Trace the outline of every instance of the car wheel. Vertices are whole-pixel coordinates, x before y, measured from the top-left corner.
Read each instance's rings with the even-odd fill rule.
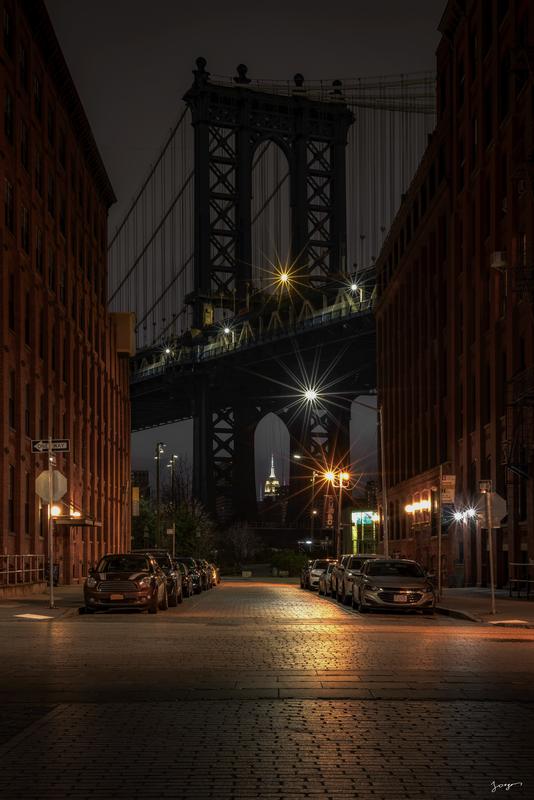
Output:
[[[184,590],[180,589],[180,593],[176,596],[176,599],[178,604],[182,604],[183,602],[184,597],[183,596],[183,591]]]
[[[352,609],[356,609],[357,608],[357,604],[353,593],[351,596],[351,605]]]
[[[159,609],[163,611],[168,609],[169,605],[168,598],[167,590],[165,586],[163,597],[161,602],[159,605]]]
[[[351,596],[346,594],[346,588],[347,587],[343,586],[343,590],[342,603],[345,605],[350,605],[351,603]]]
[[[178,593],[178,588],[175,584],[173,591],[169,597],[168,595],[168,605],[171,607],[176,607],[176,606],[180,601],[178,600],[177,591]]]
[[[157,614],[158,612],[158,597],[156,592],[155,598],[147,609],[149,614]]]
[[[369,610],[367,606],[362,602],[362,598],[360,593],[357,609],[358,608],[358,613],[363,614],[368,613]]]

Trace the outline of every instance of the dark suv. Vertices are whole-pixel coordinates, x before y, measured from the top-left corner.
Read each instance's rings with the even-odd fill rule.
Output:
[[[169,551],[162,549],[148,549],[146,550],[136,550],[131,552],[136,553],[147,553],[152,556],[165,575],[166,579],[168,600],[169,606],[174,607],[183,602],[182,577],[180,570],[176,569]]]

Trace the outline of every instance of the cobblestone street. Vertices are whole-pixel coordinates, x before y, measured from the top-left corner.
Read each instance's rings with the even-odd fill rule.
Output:
[[[78,616],[75,609],[51,620],[24,618],[16,603],[0,605],[0,624],[3,647],[0,687],[3,713],[0,784],[1,798],[225,798],[441,798],[533,797],[534,765],[534,631],[496,628],[447,618],[393,615],[361,615],[291,585],[228,582],[154,618],[132,613]],[[522,783],[506,790],[497,784]]]

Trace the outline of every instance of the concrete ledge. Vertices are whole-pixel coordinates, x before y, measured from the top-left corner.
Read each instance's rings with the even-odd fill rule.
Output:
[[[0,586],[0,600],[8,599],[12,599],[20,597],[24,597],[36,594],[40,594],[45,592],[47,588],[46,582],[40,582],[42,583],[24,584],[19,584]]]
[[[461,610],[451,609],[446,607],[440,606],[435,606],[435,612],[444,615],[477,623],[483,623],[484,621],[480,618]]]

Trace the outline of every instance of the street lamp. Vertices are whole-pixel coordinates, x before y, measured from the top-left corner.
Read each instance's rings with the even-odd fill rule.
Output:
[[[173,454],[167,466],[171,471],[171,502],[174,509],[176,506],[176,500],[175,479],[175,475],[176,471],[175,466],[177,461],[179,457],[177,454]]]
[[[315,518],[318,513],[314,508],[315,502],[315,482],[318,472],[314,469],[312,469],[311,484],[312,487],[311,492],[311,502],[310,525],[310,537],[313,541],[314,536]],[[294,460],[299,461],[311,460],[309,458],[303,457],[300,453],[296,453],[293,456]]]
[[[160,532],[160,518],[161,514],[160,503],[160,458],[164,451],[167,443],[162,442],[157,442],[155,447],[156,473],[156,540],[155,545],[159,544]]]
[[[333,487],[339,489],[338,502],[337,537],[336,535],[336,555],[339,560],[341,555],[342,537],[342,529],[343,525],[342,520],[342,499],[343,489],[348,488],[348,483],[350,479],[350,475],[347,471],[341,470],[335,472],[330,470],[324,473],[324,478],[331,483]]]

